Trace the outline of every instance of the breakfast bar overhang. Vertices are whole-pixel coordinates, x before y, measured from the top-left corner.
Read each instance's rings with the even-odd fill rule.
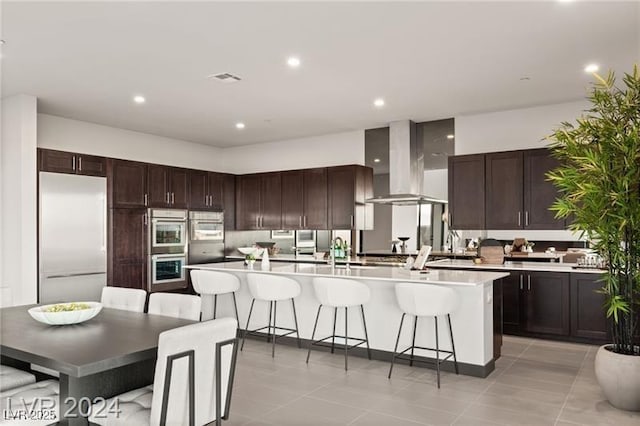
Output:
[[[241,281],[240,289],[236,293],[240,326],[245,327],[251,299],[247,284],[247,273],[283,275],[296,280],[301,286],[301,293],[295,300],[300,337],[307,345],[310,340],[319,303],[315,297],[312,283],[313,277],[337,277],[362,281],[370,288],[371,298],[364,308],[366,316],[368,336],[374,359],[390,360],[394,347],[402,313],[396,301],[395,284],[405,282],[421,285],[446,286],[452,288],[459,298],[459,305],[451,315],[457,356],[461,374],[484,378],[492,372],[499,348],[495,348],[496,340],[501,338],[500,324],[493,321],[500,322],[499,303],[494,306],[494,282],[506,277],[509,273],[476,271],[430,270],[426,273],[411,272],[397,267],[345,266],[333,268],[329,265],[281,262],[272,262],[268,269],[262,269],[259,263],[250,268],[241,262],[190,265],[185,268],[226,272],[236,275]],[[416,334],[416,345],[435,348],[434,324],[433,318],[419,318]],[[249,329],[268,324],[269,319],[269,304],[256,302],[253,312]],[[278,310],[278,326],[295,328],[291,304],[284,303]],[[364,336],[359,310],[354,309],[349,314],[349,336]],[[317,336],[332,334],[332,316],[327,309],[318,322]],[[217,317],[235,315],[232,301],[217,297]],[[203,297],[203,320],[213,317],[213,297]],[[400,340],[400,348],[410,346],[412,327],[404,327]],[[441,336],[449,336],[446,322],[442,321],[438,325]],[[452,350],[448,338],[442,338],[440,343],[441,350]],[[344,324],[344,311],[338,309],[338,330],[342,331],[339,324]],[[417,351],[416,355],[433,360],[435,355],[428,352]],[[366,356],[366,351],[353,351],[353,355]]]

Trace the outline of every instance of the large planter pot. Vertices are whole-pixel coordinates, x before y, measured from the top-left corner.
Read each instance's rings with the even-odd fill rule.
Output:
[[[605,395],[608,400],[614,407],[625,410],[634,411],[640,411],[640,356],[618,354],[607,349],[608,344],[599,348],[595,360],[595,372],[597,380]]]

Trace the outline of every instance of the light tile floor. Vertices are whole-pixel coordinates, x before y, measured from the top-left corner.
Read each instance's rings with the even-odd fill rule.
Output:
[[[640,425],[640,414],[617,410],[606,401],[596,382],[593,369],[596,346],[573,344],[505,336],[503,355],[497,362],[496,369],[488,378],[482,379],[443,373],[441,379],[442,387],[438,390],[435,384],[435,370],[397,365],[391,380],[387,379],[388,363],[349,357],[349,371],[344,373],[342,353],[331,354],[313,351],[309,365],[305,364],[306,350],[276,345],[276,359],[271,358],[271,346],[263,341],[247,340],[244,351],[239,353],[236,379],[228,426],[247,425],[356,425],[360,426],[389,425],[559,425]]]

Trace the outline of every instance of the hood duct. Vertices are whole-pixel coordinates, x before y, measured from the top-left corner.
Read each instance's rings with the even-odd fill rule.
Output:
[[[390,194],[375,197],[366,200],[367,203],[401,205],[414,205],[430,203],[447,203],[447,201],[423,194],[424,166],[424,149],[422,141],[418,141],[415,122],[407,120],[390,122],[389,139],[389,166]]]

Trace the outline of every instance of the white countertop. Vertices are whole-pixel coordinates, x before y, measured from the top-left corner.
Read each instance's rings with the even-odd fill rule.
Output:
[[[184,268],[233,272],[279,274],[286,275],[319,276],[348,278],[365,280],[425,283],[431,284],[450,285],[473,286],[481,285],[507,276],[508,272],[469,271],[455,270],[431,270],[427,273],[419,274],[412,273],[399,267],[379,266],[353,266],[348,271],[343,267],[337,267],[333,273],[330,266],[326,264],[317,264],[277,262],[272,262],[269,270],[262,270],[260,262],[256,262],[251,270],[242,262],[226,262],[192,265],[188,265]]]
[[[534,262],[517,262],[507,261],[503,264],[474,264],[472,260],[464,259],[444,259],[426,263],[427,267],[434,268],[458,269],[462,268],[470,270],[493,270],[516,271],[533,271],[556,272],[591,273],[599,274],[604,272],[603,270],[582,268],[573,268],[574,264],[568,263]]]

